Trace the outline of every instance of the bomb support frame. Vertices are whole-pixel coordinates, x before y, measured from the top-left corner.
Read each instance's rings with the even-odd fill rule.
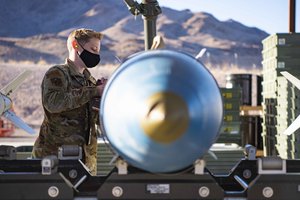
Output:
[[[116,162],[116,166],[107,176],[91,176],[83,164],[74,154],[61,157],[51,156],[47,157],[42,160],[16,160],[14,154],[15,152],[12,147],[1,147],[0,171],[0,190],[1,198],[8,199],[101,199],[182,199],[246,199],[250,200],[265,199],[287,199],[291,200],[299,198],[300,188],[300,160],[285,160],[275,157],[255,158],[252,154],[256,152],[251,148],[246,148],[247,154],[246,158],[241,160],[231,171],[228,175],[215,175],[205,168],[205,162],[202,160],[197,160],[193,165],[186,169],[176,173],[160,174],[155,174],[138,169],[128,165],[123,161]]]

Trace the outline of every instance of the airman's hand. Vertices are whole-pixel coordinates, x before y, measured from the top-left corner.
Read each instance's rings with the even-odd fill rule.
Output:
[[[99,97],[100,95],[101,97],[104,90],[105,86],[107,82],[107,79],[103,78],[99,79],[97,81],[97,86],[96,86],[98,93]]]
[[[105,84],[100,85],[96,86],[97,90],[98,96],[102,96],[103,90],[104,92]]]

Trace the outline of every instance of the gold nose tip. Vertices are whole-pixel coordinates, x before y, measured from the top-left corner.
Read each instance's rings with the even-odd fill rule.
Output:
[[[153,140],[157,142],[164,143],[170,143],[174,141],[184,134],[188,126],[189,121],[188,114],[188,109],[183,99],[179,96],[171,92],[161,92],[153,95],[149,98],[146,104],[146,108],[141,121],[141,125],[146,135],[147,135]]]
[[[166,102],[164,101],[157,101],[159,102],[155,102],[150,108],[146,117],[146,119],[151,121],[162,122],[166,119],[168,119],[169,118],[165,116],[168,115],[169,115],[167,108]]]

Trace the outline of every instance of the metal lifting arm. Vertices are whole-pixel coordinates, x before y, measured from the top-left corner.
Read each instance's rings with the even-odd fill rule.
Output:
[[[124,1],[127,5],[131,13],[134,15],[142,14],[143,15],[144,23],[145,45],[145,50],[149,50],[150,49],[152,45],[153,39],[156,35],[156,20],[158,15],[162,12],[157,0],[143,0],[141,4],[140,4],[133,0],[124,0]]]

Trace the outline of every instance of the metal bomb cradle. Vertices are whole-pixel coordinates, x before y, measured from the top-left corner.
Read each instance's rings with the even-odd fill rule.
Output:
[[[46,157],[42,160],[14,160],[15,149],[12,147],[0,147],[1,155],[6,154],[5,159],[0,160],[0,166],[1,170],[0,179],[0,187],[1,199],[90,199],[193,199],[213,199],[217,200],[230,199],[246,199],[250,200],[269,199],[288,199],[295,200],[299,198],[299,185],[300,177],[299,160],[283,160],[279,158],[270,157],[255,159],[255,148],[250,146],[246,148],[247,157],[239,162],[231,171],[228,175],[213,175],[206,169],[203,161],[199,160],[184,170],[176,173],[167,173],[161,174],[151,173],[129,166],[122,160],[117,161],[116,167],[107,176],[91,176],[82,163],[78,160],[73,160],[68,158],[73,157],[79,151],[74,147],[70,150],[63,150],[58,160],[55,156]]]
[[[80,160],[82,156],[80,147],[74,146],[64,146],[60,148],[58,156],[50,156],[40,160],[27,159],[23,160],[16,160],[16,148],[9,146],[0,146],[0,199],[107,199],[179,199],[183,200],[192,199],[247,199],[251,200],[266,199],[299,199],[300,187],[300,160],[285,160],[275,157],[256,158],[256,148],[247,144],[245,148],[245,159],[240,160],[232,169],[229,174],[215,175],[206,168],[204,160],[201,159],[218,137],[223,117],[223,107],[222,98],[217,84],[213,77],[201,62],[190,56],[182,53],[164,50],[156,50],[137,54],[124,62],[112,76],[106,86],[100,106],[100,118],[102,129],[108,138],[110,145],[119,156],[116,161],[116,167],[105,176],[91,176]],[[126,2],[134,14],[143,14],[147,29],[146,34],[150,32],[145,40],[147,50],[152,44],[153,38],[156,34],[155,25],[156,18],[160,11],[157,1],[145,0],[141,4],[128,0]]]

